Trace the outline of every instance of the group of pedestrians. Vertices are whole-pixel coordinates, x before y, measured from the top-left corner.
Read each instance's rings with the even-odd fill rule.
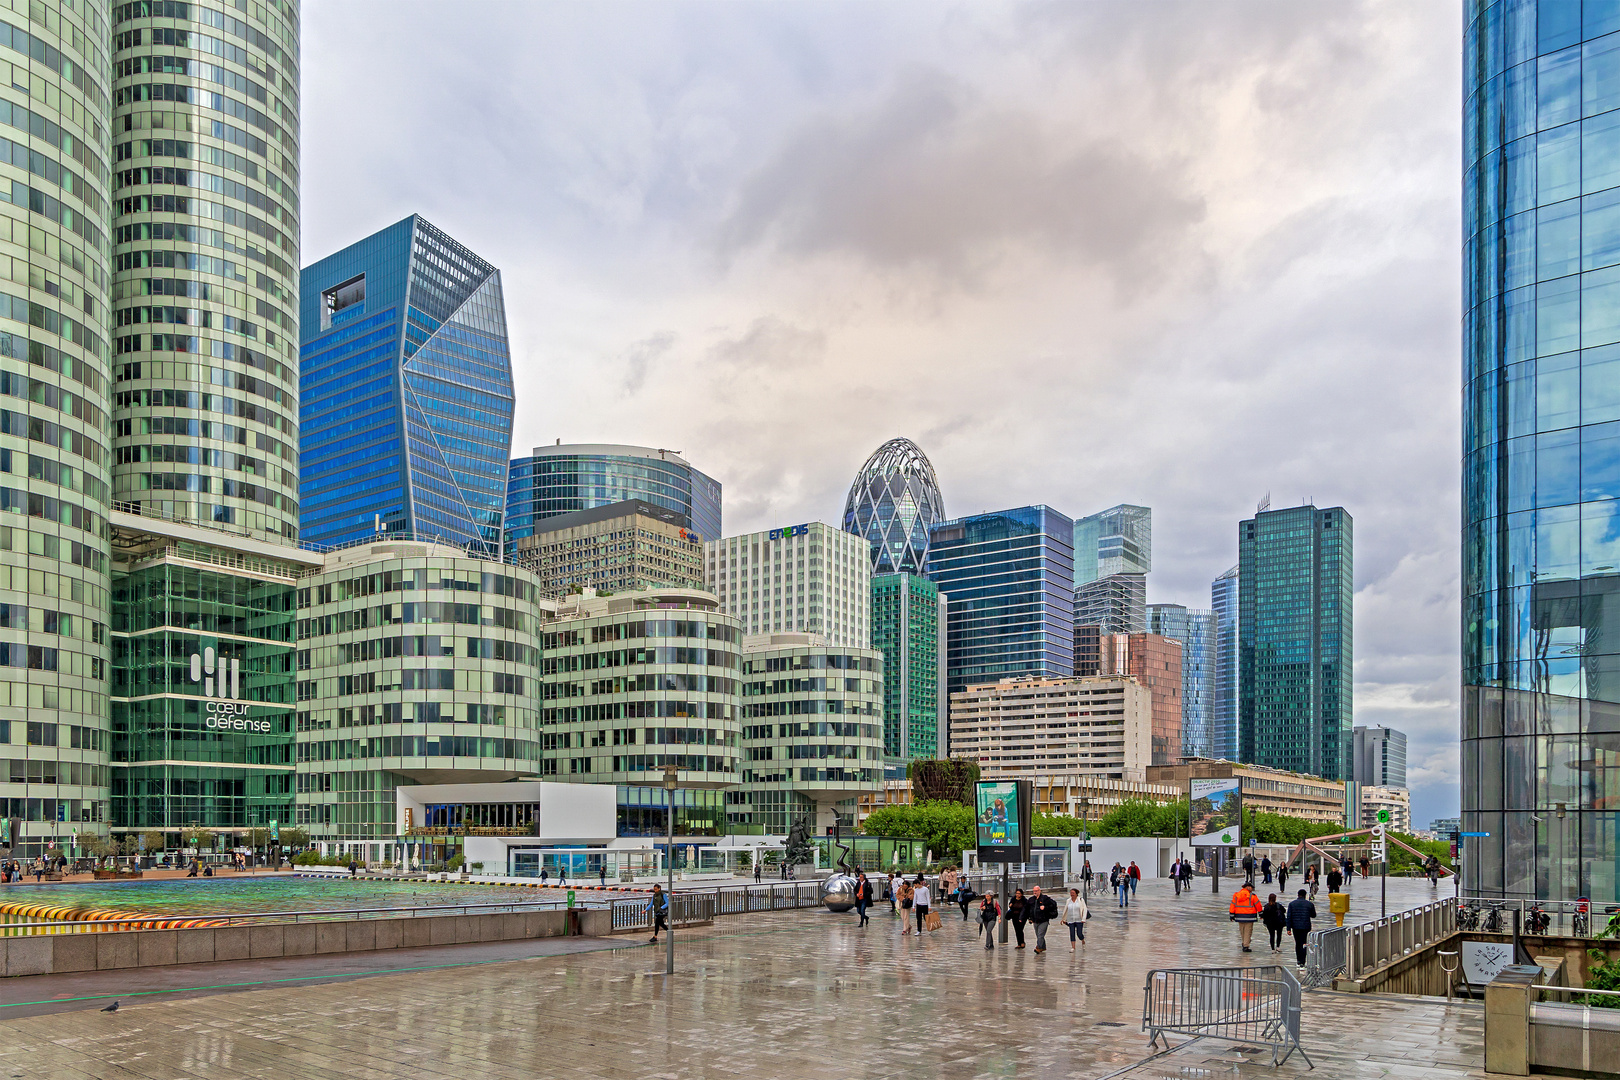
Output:
[[[1271,893],[1265,902],[1261,901],[1251,882],[1245,881],[1233,896],[1229,905],[1229,918],[1238,924],[1241,948],[1244,953],[1252,952],[1251,941],[1255,924],[1262,921],[1267,928],[1271,952],[1280,952],[1284,931],[1291,932],[1294,936],[1297,966],[1304,968],[1307,957],[1307,939],[1317,912],[1305,889],[1299,889],[1296,898],[1285,906],[1280,902],[1276,893]],[[1330,872],[1330,880],[1335,874]]]
[[[1110,872],[1110,888],[1118,897],[1118,908],[1129,908],[1131,899],[1135,894],[1142,875],[1140,869],[1133,859],[1127,867],[1116,861]]]
[[[1172,863],[1170,870],[1170,876],[1174,887],[1175,895],[1179,897],[1183,891],[1190,890],[1194,871],[1193,863],[1183,855],[1178,854],[1176,859]]]

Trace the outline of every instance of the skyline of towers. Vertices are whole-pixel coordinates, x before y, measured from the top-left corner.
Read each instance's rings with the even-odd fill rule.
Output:
[[[316,545],[341,545],[383,533],[455,545],[484,558],[501,558],[514,404],[514,392],[500,271],[419,215],[412,215],[307,266],[301,273],[303,335],[300,388],[304,425],[301,447],[304,540]]]

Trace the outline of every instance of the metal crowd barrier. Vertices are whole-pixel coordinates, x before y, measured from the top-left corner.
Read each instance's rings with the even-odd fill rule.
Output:
[[[1168,1033],[1272,1046],[1274,1067],[1281,1064],[1297,1049],[1313,1070],[1314,1066],[1300,1043],[1300,985],[1291,972],[1279,965],[1253,968],[1160,969],[1148,971],[1144,991],[1143,1030],[1150,1032],[1150,1047],[1162,1041],[1169,1050]]]
[[[1307,937],[1307,956],[1305,970],[1301,980],[1305,989],[1314,989],[1331,985],[1334,979],[1347,969],[1351,927],[1333,927],[1310,931]]]
[[[710,921],[717,917],[751,912],[816,907],[822,904],[821,882],[813,881],[726,886],[694,890],[676,890],[672,913],[677,926]],[[637,898],[611,900],[613,930],[648,929],[652,926],[652,915],[647,909],[650,894],[642,894]]]

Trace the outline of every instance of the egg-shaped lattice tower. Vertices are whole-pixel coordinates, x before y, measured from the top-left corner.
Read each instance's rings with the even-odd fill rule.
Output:
[[[844,515],[843,530],[865,537],[870,542],[874,573],[907,572],[921,574],[925,569],[930,527],[945,518],[943,499],[934,469],[923,451],[908,438],[894,438],[884,443],[863,465],[849,491]]]

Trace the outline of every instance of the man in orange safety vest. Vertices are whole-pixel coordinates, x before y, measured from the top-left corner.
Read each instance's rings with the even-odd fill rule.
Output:
[[[1264,908],[1264,904],[1253,890],[1252,884],[1246,881],[1233,896],[1229,908],[1229,917],[1239,925],[1242,952],[1251,952],[1251,942],[1254,926]]]

